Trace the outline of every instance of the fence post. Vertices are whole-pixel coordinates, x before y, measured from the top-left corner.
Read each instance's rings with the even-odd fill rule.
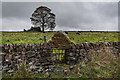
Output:
[[[105,37],[104,35],[103,40],[105,43]]]
[[[65,49],[65,53],[63,59],[64,57],[64,61],[66,64],[66,60],[67,54],[69,50],[70,49]]]
[[[46,43],[46,36],[44,36],[44,43]]]

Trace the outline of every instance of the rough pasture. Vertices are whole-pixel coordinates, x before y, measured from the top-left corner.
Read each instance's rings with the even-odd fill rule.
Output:
[[[38,32],[2,32],[2,38],[0,42],[2,42],[2,44],[17,43],[39,43],[43,42],[43,37],[46,36],[47,38],[47,40],[49,40],[55,32],[48,32],[44,33]],[[114,41],[119,41],[119,38],[118,38],[120,34],[120,32],[79,32],[81,33],[75,32],[67,32],[69,37],[70,37],[70,40],[75,43],[86,42],[103,42],[103,37],[105,37],[105,42]]]

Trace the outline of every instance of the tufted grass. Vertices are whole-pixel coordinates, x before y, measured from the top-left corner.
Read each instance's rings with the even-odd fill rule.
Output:
[[[47,32],[43,33],[39,32],[2,32],[1,37],[2,35],[2,39],[0,39],[0,42],[3,44],[18,43],[41,43],[43,42],[43,38],[45,35],[47,39],[46,39],[47,41],[52,37],[55,32]],[[103,37],[105,37],[105,42],[114,41],[119,41],[120,32],[81,32],[80,35],[76,34],[75,30],[74,32],[70,32],[69,30],[68,34],[69,38],[70,38],[71,42],[77,43],[84,42],[103,42]]]
[[[29,73],[26,67],[25,61],[23,61],[20,65],[19,63],[18,69],[19,70],[17,70],[13,73],[7,73],[2,75],[2,78],[7,78],[18,79],[22,78],[20,79],[25,78],[31,78],[31,73]]]

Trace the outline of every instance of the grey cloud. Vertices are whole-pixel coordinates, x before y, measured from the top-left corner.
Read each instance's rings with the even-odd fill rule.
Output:
[[[7,31],[22,31],[23,29],[28,29],[30,27],[30,24],[29,23],[30,23],[30,21],[25,21],[25,20],[22,20],[22,19],[20,20],[15,18],[10,18],[10,19],[3,19],[3,25],[4,27],[2,27],[2,29]],[[9,22],[11,22],[9,23]],[[6,27],[5,27],[6,26]]]
[[[3,2],[2,10],[3,16],[3,30],[7,30],[8,28],[9,27],[9,30],[21,30],[25,28],[27,29],[30,28],[31,22],[30,24],[30,19],[29,19],[34,10],[38,7],[42,5],[46,6],[52,9],[52,12],[56,14],[56,22],[57,26],[56,26],[55,30],[117,30],[118,28],[117,23],[118,25],[118,19],[117,21],[118,13],[118,7],[117,2],[97,2],[45,2],[47,3],[43,2],[23,2]],[[18,26],[22,26],[19,28],[14,28]],[[11,26],[10,28],[9,26],[10,24]],[[19,22],[20,20],[20,24]]]

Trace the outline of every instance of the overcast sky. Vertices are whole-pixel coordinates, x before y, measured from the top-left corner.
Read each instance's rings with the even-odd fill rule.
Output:
[[[21,31],[24,29],[28,29],[31,27],[31,23],[30,18],[35,9],[39,7],[40,6],[45,6],[49,7],[56,16],[56,28],[53,30],[59,30],[72,31],[85,30],[89,30],[106,31],[118,31],[118,3],[116,2],[2,2],[2,30],[7,31]]]

